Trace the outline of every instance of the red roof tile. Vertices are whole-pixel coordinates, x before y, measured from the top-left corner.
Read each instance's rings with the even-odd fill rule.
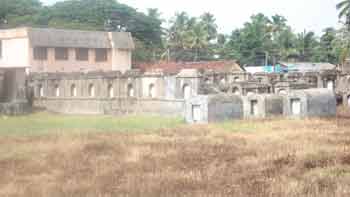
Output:
[[[202,61],[200,62],[161,62],[150,64],[152,63],[144,63],[136,64],[135,68],[139,69],[143,71],[149,71],[157,69],[161,69],[165,72],[178,72],[183,69],[203,69],[207,70],[228,71],[243,71],[243,69],[234,61]]]

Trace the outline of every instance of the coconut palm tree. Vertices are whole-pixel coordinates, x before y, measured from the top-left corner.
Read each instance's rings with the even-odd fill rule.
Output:
[[[197,23],[186,33],[186,46],[191,49],[195,51],[194,61],[198,61],[199,57],[199,53],[201,49],[208,47],[209,43],[208,37],[209,37],[208,33],[202,25],[203,24]]]
[[[336,7],[340,12],[339,15],[339,19],[345,18],[345,23],[349,31],[350,29],[350,0],[343,0],[337,4]]]
[[[218,25],[217,27],[215,16],[208,12],[203,14],[200,17],[200,22],[203,27],[204,30],[207,31],[208,37],[208,41],[215,39],[217,36],[217,31]]]

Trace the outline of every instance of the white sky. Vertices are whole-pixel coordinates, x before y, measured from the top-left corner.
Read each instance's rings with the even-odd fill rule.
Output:
[[[220,32],[229,33],[236,28],[240,28],[244,23],[248,21],[250,16],[260,12],[269,16],[276,14],[284,15],[288,19],[288,23],[295,31],[300,32],[304,30],[315,31],[318,35],[327,27],[336,27],[338,24],[337,11],[335,7],[336,3],[340,0],[213,0],[175,0],[171,1],[167,0],[119,0],[119,2],[124,3],[136,8],[141,11],[144,11],[148,8],[157,8],[161,11],[163,19],[170,19],[176,12],[185,11],[191,16],[198,16],[204,12],[210,12],[216,17]],[[46,4],[51,4],[59,0],[41,0]]]

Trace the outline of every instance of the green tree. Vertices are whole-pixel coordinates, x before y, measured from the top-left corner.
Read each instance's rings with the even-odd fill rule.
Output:
[[[18,26],[28,25],[32,25],[34,22],[35,17],[37,16],[42,8],[42,6],[39,0],[1,0],[0,3],[0,28],[10,28]]]
[[[317,53],[315,50],[319,43],[318,42],[314,32],[309,32],[305,31],[301,33],[300,32],[297,36],[296,45],[297,52],[299,57],[299,61],[311,61],[319,58],[315,58],[317,54]]]
[[[198,61],[199,59],[199,54],[201,49],[205,49],[209,46],[209,42],[208,37],[209,37],[208,33],[205,28],[201,23],[196,23],[191,29],[186,32],[185,37],[185,41],[186,41],[185,45],[188,49],[189,48],[194,51],[194,55],[193,59],[194,61]]]
[[[321,58],[320,61],[335,63],[337,63],[337,56],[335,53],[334,46],[333,42],[334,44],[336,37],[336,30],[333,28],[327,28],[324,30],[324,34],[321,36],[320,41],[320,54]]]
[[[349,31],[350,29],[350,0],[343,0],[337,4],[336,7],[339,11],[339,16],[338,14],[339,19],[341,19],[345,18],[345,24],[347,27]]]

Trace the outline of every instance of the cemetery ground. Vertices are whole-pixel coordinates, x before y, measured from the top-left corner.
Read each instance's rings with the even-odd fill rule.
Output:
[[[337,118],[319,119],[292,119],[278,118],[262,120],[246,120],[204,125],[186,125],[181,119],[152,116],[133,116],[123,117],[101,116],[70,116],[40,112],[32,115],[19,117],[0,117],[0,196],[21,197],[68,197],[163,196],[218,196],[284,196],[288,197],[307,196],[321,197],[350,195],[350,112],[340,108]]]

